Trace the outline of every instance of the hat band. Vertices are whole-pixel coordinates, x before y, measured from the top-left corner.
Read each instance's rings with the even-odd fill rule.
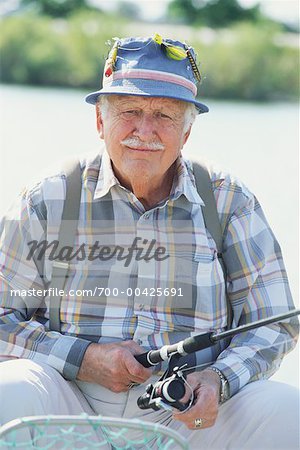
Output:
[[[184,87],[191,91],[195,98],[197,92],[197,88],[194,83],[181,76],[173,74],[167,72],[151,70],[141,69],[127,69],[125,70],[117,71],[112,73],[109,77],[103,77],[103,86],[108,86],[106,85],[112,84],[113,81],[123,79],[143,79],[159,81],[167,82],[179,85]]]

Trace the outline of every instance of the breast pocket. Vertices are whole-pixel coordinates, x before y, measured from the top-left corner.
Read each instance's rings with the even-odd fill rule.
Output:
[[[200,332],[215,329],[226,324],[226,308],[224,280],[222,268],[217,257],[217,252],[212,253],[195,255],[191,262],[187,262],[191,268],[191,275],[189,279],[189,284],[185,290],[186,294],[181,300],[177,297],[174,306],[174,324],[181,329],[187,331],[195,331]]]

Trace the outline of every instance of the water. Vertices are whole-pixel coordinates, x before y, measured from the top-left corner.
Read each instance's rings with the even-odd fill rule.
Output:
[[[299,304],[298,286],[299,268],[298,252],[299,206],[298,188],[299,184],[299,114],[297,105],[288,103],[262,104],[210,101],[206,101],[210,108],[210,113],[199,116],[196,120],[189,140],[184,150],[186,156],[196,158],[204,158],[229,171],[244,181],[247,186],[254,192],[260,201],[270,224],[281,245],[295,301]],[[20,190],[34,179],[39,179],[42,173],[49,170],[49,166],[55,167],[60,160],[69,156],[96,150],[100,143],[97,135],[94,108],[83,101],[85,92],[60,89],[46,89],[10,86],[0,86],[1,99],[0,208],[0,216],[8,208]],[[298,385],[298,363],[297,352],[293,351],[285,360],[275,379]]]

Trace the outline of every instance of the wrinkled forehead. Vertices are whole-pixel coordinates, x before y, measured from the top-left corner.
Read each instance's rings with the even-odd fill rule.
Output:
[[[134,107],[143,109],[160,110],[171,110],[178,113],[184,113],[189,103],[174,99],[162,97],[149,97],[145,96],[125,95],[107,95],[106,98],[111,105],[115,107]]]

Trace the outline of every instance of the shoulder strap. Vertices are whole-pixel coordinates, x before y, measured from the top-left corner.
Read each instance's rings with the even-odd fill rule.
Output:
[[[73,247],[75,240],[78,222],[81,194],[81,169],[79,161],[75,160],[70,160],[64,165],[64,169],[66,176],[66,193],[58,239],[59,243],[56,252],[58,255],[62,248],[68,246]],[[61,295],[58,295],[59,291],[64,289],[65,284],[69,269],[69,265],[68,262],[58,260],[53,261],[53,269],[51,282],[48,289],[53,288],[50,292],[53,292],[51,299],[49,311],[49,326],[50,330],[57,331],[61,331],[60,316]]]
[[[218,253],[222,254],[222,246],[223,236],[219,218],[217,210],[215,198],[212,190],[211,183],[211,179],[207,168],[205,165],[198,162],[193,162],[193,170],[195,178],[196,187],[198,192],[205,204],[202,208],[204,220],[206,227],[209,231],[216,244],[217,249]]]
[[[227,292],[226,284],[227,272],[222,253],[223,241],[223,235],[220,222],[215,199],[211,184],[211,179],[207,167],[202,163],[193,161],[193,170],[195,178],[196,187],[198,192],[205,204],[202,208],[202,211],[205,225],[215,242],[217,249],[217,255],[223,271],[225,283],[225,291],[227,307],[227,328],[230,329],[232,325],[232,309]]]

